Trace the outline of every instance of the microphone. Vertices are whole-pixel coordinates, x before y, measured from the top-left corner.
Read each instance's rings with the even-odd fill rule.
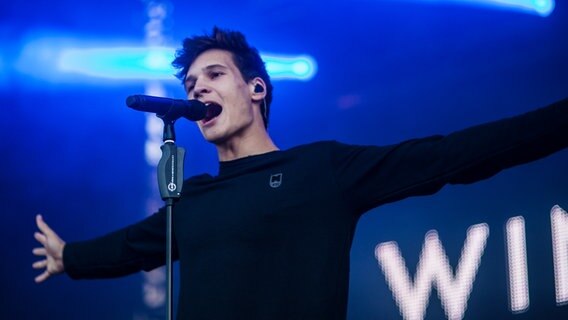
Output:
[[[135,110],[147,112],[156,113],[158,117],[174,121],[182,117],[192,121],[198,121],[208,117],[213,117],[218,115],[221,110],[213,109],[208,111],[208,107],[200,101],[196,100],[173,99],[146,95],[134,95],[127,97],[126,102],[127,106]]]

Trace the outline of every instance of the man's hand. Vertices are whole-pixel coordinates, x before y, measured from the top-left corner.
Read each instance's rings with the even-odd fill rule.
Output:
[[[58,274],[64,272],[63,257],[63,250],[65,243],[43,220],[42,215],[36,215],[36,222],[37,226],[41,232],[35,232],[34,236],[37,241],[41,243],[43,247],[33,248],[33,255],[45,257],[45,259],[33,263],[33,268],[38,269],[46,269],[43,273],[39,275],[35,278],[35,282],[39,283],[44,281],[52,275]]]

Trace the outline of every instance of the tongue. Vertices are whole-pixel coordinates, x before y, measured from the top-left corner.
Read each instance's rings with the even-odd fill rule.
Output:
[[[212,103],[213,104],[208,105],[207,108],[206,112],[206,116],[204,120],[208,121],[216,117],[222,112],[222,108],[220,105]]]

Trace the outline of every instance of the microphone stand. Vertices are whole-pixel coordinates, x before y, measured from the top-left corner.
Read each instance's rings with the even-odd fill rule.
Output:
[[[183,165],[185,154],[185,149],[175,146],[175,137],[174,124],[176,120],[182,117],[195,121],[205,118],[208,113],[212,116],[216,116],[221,112],[220,108],[213,109],[213,111],[209,112],[207,106],[198,100],[177,100],[159,97],[140,95],[134,95],[127,98],[126,103],[129,107],[140,111],[155,112],[158,117],[162,119],[164,123],[163,138],[164,143],[161,147],[162,155],[157,167],[158,182],[161,198],[165,201],[166,211],[166,276],[167,280],[166,305],[167,320],[171,320],[173,313],[173,280],[172,257],[172,242],[173,208],[174,204],[181,196],[183,184]]]
[[[185,149],[175,146],[175,138],[174,123],[180,116],[169,117],[166,113],[165,115],[158,115],[164,122],[163,140],[164,144],[161,146],[162,156],[159,162],[157,171],[159,188],[161,197],[165,202],[166,208],[166,218],[167,222],[166,231],[166,279],[167,283],[166,302],[166,306],[167,320],[172,320],[173,310],[173,279],[172,256],[172,231],[173,219],[172,219],[174,203],[180,198],[183,185],[183,166],[185,154]]]

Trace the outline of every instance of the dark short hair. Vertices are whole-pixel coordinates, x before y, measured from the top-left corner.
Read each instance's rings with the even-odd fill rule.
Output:
[[[273,88],[264,63],[259,54],[257,49],[248,44],[243,34],[239,32],[214,27],[210,35],[195,36],[183,39],[183,47],[176,51],[176,56],[172,64],[178,71],[175,76],[184,84],[187,73],[191,65],[199,55],[208,50],[215,49],[226,50],[232,54],[233,61],[240,72],[243,78],[247,83],[256,77],[262,78],[266,85],[266,96],[263,103],[261,103],[261,113],[264,122],[265,128],[267,128]]]

